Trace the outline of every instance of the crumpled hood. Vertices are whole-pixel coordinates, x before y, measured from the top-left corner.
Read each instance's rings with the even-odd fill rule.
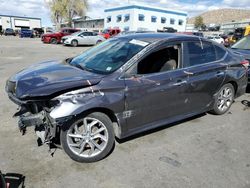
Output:
[[[40,63],[29,67],[21,71],[14,75],[7,81],[6,90],[9,93],[11,93],[20,99],[26,99],[30,97],[46,97],[58,93],[70,90],[70,89],[87,87],[91,85],[94,85],[100,82],[104,75],[101,75],[82,70],[80,69],[65,63],[56,61],[49,61],[47,62]]]

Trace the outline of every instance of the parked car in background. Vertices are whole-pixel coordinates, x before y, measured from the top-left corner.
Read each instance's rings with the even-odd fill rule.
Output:
[[[62,37],[73,34],[74,33],[80,31],[80,29],[68,28],[65,28],[61,29],[61,31],[53,33],[49,33],[45,34],[42,35],[41,40],[43,43],[47,43],[56,44],[61,42]]]
[[[177,30],[171,27],[163,27],[163,29],[162,30],[158,29],[157,32],[159,32],[162,33],[160,32],[167,33],[176,33],[177,31]]]
[[[11,36],[16,36],[16,35],[15,31],[11,28],[6,28],[4,32],[4,35],[6,36],[13,35]]]
[[[250,33],[250,25],[249,25],[245,27],[236,28],[234,31],[232,36],[228,39],[230,44],[232,45],[233,44],[245,36],[249,35]]]
[[[145,33],[155,33],[155,31],[141,30],[137,30],[139,31],[122,31],[122,32],[118,34],[118,36],[132,34]]]
[[[101,35],[106,39],[108,39],[117,35],[122,31],[118,28],[112,28],[114,29],[109,28],[107,29],[106,29],[102,32],[99,34]]]
[[[236,53],[242,54],[248,62],[246,62],[246,65],[249,61],[250,63],[250,35],[247,36],[241,39],[233,45],[231,47],[232,51],[234,51]],[[250,66],[248,66],[248,84],[250,84]]]
[[[21,29],[19,33],[19,37],[22,38],[26,37],[29,38],[33,38],[33,31],[28,29]]]
[[[20,107],[15,116],[19,116],[19,127],[21,131],[25,131],[27,127],[34,127],[41,143],[47,143],[51,146],[61,144],[65,152],[74,160],[80,162],[94,162],[102,159],[110,153],[115,143],[115,138],[123,138],[209,111],[218,115],[226,113],[230,108],[235,98],[244,94],[247,86],[247,72],[244,58],[240,55],[236,54],[216,43],[205,39],[187,35],[155,33],[156,34],[142,34],[126,35],[112,38],[92,48],[73,58],[69,58],[64,61],[50,61],[37,64],[21,71],[10,77],[6,83],[6,91],[10,99]]]
[[[204,37],[203,33],[201,32],[177,32],[180,34],[192,35],[200,37]]]
[[[77,32],[71,35],[66,36],[62,37],[61,43],[63,43],[65,45],[69,45],[75,47],[81,45],[95,45],[100,43],[107,39],[100,35],[97,34],[99,33],[84,31],[82,32]]]
[[[33,36],[36,37],[40,38],[44,33],[44,30],[41,28],[33,28]]]
[[[224,44],[224,39],[222,37],[218,36],[207,36],[206,38],[210,40],[214,41],[220,44]]]

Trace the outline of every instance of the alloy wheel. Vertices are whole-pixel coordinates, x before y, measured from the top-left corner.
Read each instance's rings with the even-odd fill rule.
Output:
[[[106,127],[100,120],[90,117],[86,117],[82,119],[81,119],[76,122],[72,128],[67,131],[67,143],[70,150],[75,154],[81,157],[90,158],[95,156],[99,154],[106,148],[108,140],[108,131]]]
[[[230,87],[226,87],[222,89],[219,94],[218,99],[217,105],[218,109],[222,112],[227,111],[230,107],[233,101],[233,91]]]

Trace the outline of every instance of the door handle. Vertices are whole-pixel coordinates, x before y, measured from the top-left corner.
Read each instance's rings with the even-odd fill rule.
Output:
[[[185,74],[190,75],[194,75],[194,73],[188,71],[184,71]]]
[[[176,86],[180,86],[187,83],[187,81],[186,80],[182,81],[183,80],[178,80],[177,82],[172,85]]]

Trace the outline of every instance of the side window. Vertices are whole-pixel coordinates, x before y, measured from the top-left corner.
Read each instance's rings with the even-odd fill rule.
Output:
[[[67,31],[71,34],[77,32],[76,30],[71,30],[71,29]]]
[[[164,72],[174,70],[178,68],[179,67],[179,63],[180,45],[173,45],[153,52],[148,55],[140,61],[137,65],[136,70],[136,74],[147,74],[160,72]]]
[[[64,33],[69,33],[68,30],[65,29],[61,31]]]
[[[226,52],[225,50],[220,47],[216,45],[214,45],[216,53],[217,60],[219,60],[223,58],[225,56]]]
[[[208,42],[202,42],[199,41],[195,42],[187,42],[188,56],[188,61],[186,61],[185,67],[198,65],[211,62],[216,61],[216,56],[215,49],[212,43]]]
[[[86,32],[84,32],[79,35],[79,36],[83,37],[86,36]]]
[[[86,32],[86,36],[92,36],[94,35],[90,32]]]

